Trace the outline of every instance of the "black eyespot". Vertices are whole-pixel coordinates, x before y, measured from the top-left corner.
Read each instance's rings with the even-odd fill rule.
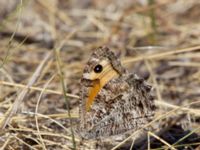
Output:
[[[95,66],[94,71],[95,73],[99,73],[102,72],[103,68],[101,64],[100,66],[99,64]]]

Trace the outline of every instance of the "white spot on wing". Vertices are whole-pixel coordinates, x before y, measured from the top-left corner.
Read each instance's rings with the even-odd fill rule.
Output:
[[[100,60],[96,58],[91,58],[91,61],[98,62]]]
[[[83,76],[84,79],[90,79],[90,74],[88,73],[84,73]]]

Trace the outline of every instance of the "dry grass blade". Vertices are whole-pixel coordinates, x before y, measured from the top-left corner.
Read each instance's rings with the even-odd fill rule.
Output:
[[[64,39],[60,44],[58,48],[56,49],[54,49],[55,56],[56,58],[57,66],[59,73],[59,75],[62,87],[63,93],[65,100],[65,102],[67,110],[68,115],[70,120],[69,119],[70,123],[70,127],[72,139],[73,149],[76,150],[76,144],[75,137],[73,129],[73,125],[71,119],[70,104],[68,98],[65,93],[67,92],[66,89],[66,85],[64,79],[64,75],[61,65],[62,67],[62,62],[60,56],[60,50],[64,43]],[[68,39],[74,34],[70,34],[66,36],[67,38]],[[72,33],[74,33],[73,31]]]
[[[37,135],[38,135],[37,131],[35,130],[33,130],[29,128],[27,129],[28,128],[23,129],[25,128],[16,128],[10,127],[11,132],[12,131],[19,132],[26,132],[24,133],[29,134],[31,133]],[[41,135],[47,136],[51,137],[49,136],[56,137],[61,137],[67,140],[71,140],[71,137],[67,136],[63,134],[60,134],[48,132],[40,132]],[[54,122],[60,126],[62,128],[67,131],[67,128],[66,128],[61,124],[57,121],[53,119],[47,117],[41,114],[35,114],[39,117],[41,117],[49,119],[53,122]],[[78,139],[75,140],[78,142],[80,142],[80,140]],[[38,141],[37,143],[39,143]]]
[[[134,57],[136,58],[131,58],[124,60],[123,59],[123,64],[127,64],[133,62],[140,61],[146,59],[144,60],[153,59],[160,59],[168,56],[177,54],[187,52],[196,51],[200,50],[200,46],[196,46],[192,47],[180,49],[177,49],[165,52],[153,54],[144,56]]]
[[[44,59],[41,63],[37,68],[36,70],[30,79],[27,85],[28,88],[22,90],[16,99],[13,105],[12,106],[12,107],[7,114],[8,115],[5,115],[3,120],[1,120],[0,127],[2,129],[4,129],[9,122],[12,116],[16,114],[18,109],[20,105],[23,101],[25,97],[29,90],[29,87],[33,85],[37,80],[39,77],[41,73],[43,68],[47,62],[51,57],[52,56],[52,52],[47,53]]]
[[[65,127],[60,123],[56,120],[51,117],[53,116],[44,115],[37,113],[36,113],[26,112],[28,113],[24,112],[25,114],[32,115],[42,118],[44,118],[48,119],[56,124],[66,131],[67,131],[67,128]],[[41,131],[40,133],[42,134]],[[35,132],[35,131],[34,130],[34,132]],[[68,139],[69,139],[69,138],[68,137]]]
[[[174,150],[178,150],[164,140],[158,136],[153,133],[149,131],[148,133],[151,137],[152,136],[160,141],[166,145],[171,149]],[[150,150],[150,147],[147,149]]]
[[[37,149],[27,143],[21,139],[16,136],[17,135],[12,134],[12,136],[22,143],[24,144],[31,149],[36,150],[37,150]]]
[[[53,79],[55,76],[56,75],[52,76],[48,82],[44,85],[43,92],[42,90],[37,101],[35,110],[35,114],[39,113],[38,112],[38,110],[39,104],[41,99],[45,89],[46,89],[49,84]],[[46,150],[46,147],[42,137],[40,133],[40,131],[38,121],[37,115],[35,115],[36,126],[38,134],[39,137],[43,148],[44,149]]]
[[[50,13],[55,14],[64,22],[67,24],[70,24],[70,26],[73,22],[71,18],[65,13],[59,10],[60,9],[55,10],[54,7],[53,8],[50,2],[46,3],[43,1],[37,0],[37,2],[50,12]]]
[[[47,93],[60,95],[64,94],[62,92],[48,89],[45,89],[37,87],[32,86],[28,87],[25,85],[17,83],[12,83],[4,81],[0,81],[0,84],[14,87],[18,87],[24,89],[34,90],[40,92],[44,90],[45,93]],[[66,96],[69,97],[79,99],[79,96],[67,93],[66,92]]]
[[[4,150],[9,142],[11,141],[12,137],[10,135],[1,147],[0,150]]]
[[[66,93],[66,86],[64,82],[63,73],[61,67],[61,62],[59,54],[58,50],[56,53],[56,55],[58,66],[58,67],[60,74],[59,73],[61,81],[63,90],[63,95],[64,95],[67,108],[68,115],[70,120],[70,125],[72,140],[73,145],[73,149],[76,150],[76,143],[74,133],[72,126],[74,125],[72,125],[71,116],[70,107],[69,103],[70,104],[68,99],[65,93]]]
[[[181,110],[183,113],[187,113],[192,114],[196,116],[200,116],[200,110],[199,109],[187,108],[187,104],[184,108],[184,106],[179,106],[168,103],[164,101],[157,100],[156,102],[155,100],[156,105],[160,107],[168,108],[177,109]]]
[[[183,147],[181,148],[186,147],[192,146],[196,146],[198,147],[194,150],[199,150],[200,146],[199,148],[200,143],[192,143],[188,144],[182,144],[174,146],[177,148],[181,147],[179,148]],[[156,148],[154,149],[154,148],[150,150],[166,150],[166,148]]]
[[[12,42],[15,35],[18,29],[19,29],[20,21],[22,13],[22,4],[23,4],[22,0],[20,0],[19,10],[19,14],[17,23],[15,27],[15,29],[10,38],[8,42],[7,48],[6,55],[3,60],[1,64],[0,63],[0,68],[2,68],[7,61],[10,54],[11,49],[12,45]]]
[[[200,132],[200,127],[199,127],[195,129],[180,139],[175,143],[172,145],[175,146],[182,141],[188,137],[193,133],[198,132],[196,131]]]
[[[124,140],[112,148],[112,150],[116,150],[118,148],[133,137],[135,135],[147,127],[151,125],[155,122],[164,118],[165,118],[178,110],[180,110],[181,107],[176,107],[178,108],[175,108],[167,112],[166,113],[159,116],[154,119],[154,120],[147,124],[143,127],[132,134]],[[200,101],[197,101],[193,102],[189,104],[185,105],[187,106],[196,104],[200,103]],[[184,107],[183,105],[182,107]]]

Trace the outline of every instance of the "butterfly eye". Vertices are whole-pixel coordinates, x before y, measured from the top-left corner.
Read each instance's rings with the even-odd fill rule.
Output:
[[[95,73],[99,73],[102,72],[103,68],[103,66],[99,64],[95,66],[94,71]]]

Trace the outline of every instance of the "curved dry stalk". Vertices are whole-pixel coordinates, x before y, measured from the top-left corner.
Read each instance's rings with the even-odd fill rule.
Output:
[[[56,75],[53,75],[44,86],[43,90],[41,92],[37,101],[35,109],[35,113],[37,114],[39,105],[41,99],[45,89],[46,89],[49,84],[53,79],[55,76]],[[36,128],[37,128],[38,135],[40,139],[43,149],[46,150],[46,147],[42,137],[40,133],[40,131],[38,121],[37,115],[35,115]]]

